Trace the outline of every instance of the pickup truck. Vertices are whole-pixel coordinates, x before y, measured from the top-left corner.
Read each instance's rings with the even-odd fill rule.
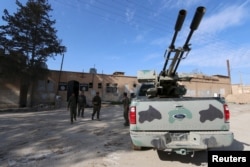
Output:
[[[152,84],[146,83],[141,85],[135,97],[131,101],[129,114],[130,124],[130,135],[133,145],[137,147],[150,147],[155,149],[159,152],[164,151],[172,151],[182,155],[185,155],[191,152],[208,149],[209,148],[223,147],[230,146],[233,141],[233,133],[229,131],[230,127],[229,126],[230,111],[227,105],[223,99],[218,97],[193,97],[171,98],[158,98],[160,97],[149,98],[146,96],[147,90],[155,86]]]
[[[180,10],[175,26],[175,32],[168,50],[164,53],[165,61],[162,71],[158,74],[153,70],[142,70],[137,72],[137,81],[141,84],[135,96],[131,101],[129,114],[130,124],[130,135],[134,146],[138,148],[143,147],[150,147],[156,149],[160,154],[164,151],[172,151],[182,155],[185,155],[189,153],[210,148],[223,147],[231,145],[233,141],[233,134],[230,130],[229,124],[230,112],[228,106],[222,98],[218,97],[186,97],[185,95],[187,91],[182,81],[191,81],[193,76],[178,75],[177,70],[181,60],[185,59],[191,48],[190,40],[193,33],[197,29],[206,10],[204,6],[198,6],[190,26],[190,32],[183,46],[176,48],[174,44],[176,39],[176,37],[182,26],[187,12],[184,9]]]

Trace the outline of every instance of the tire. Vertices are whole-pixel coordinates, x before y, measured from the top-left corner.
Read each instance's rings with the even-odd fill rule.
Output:
[[[166,160],[167,158],[167,154],[168,156],[167,152],[161,150],[157,150],[157,153],[160,160]]]

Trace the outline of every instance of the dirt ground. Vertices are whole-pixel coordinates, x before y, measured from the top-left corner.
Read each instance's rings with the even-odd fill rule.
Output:
[[[166,156],[166,160],[160,160],[156,152],[152,149],[146,149],[139,151],[135,151],[131,149],[131,144],[129,134],[129,128],[123,126],[123,114],[121,105],[102,107],[101,114],[101,121],[91,120],[92,108],[85,109],[85,118],[77,118],[77,121],[72,125],[70,124],[69,113],[66,109],[60,109],[56,110],[20,112],[21,111],[0,112],[0,167],[42,167],[46,166],[57,167],[61,166],[70,167],[108,167],[117,166],[121,167],[134,166],[152,167],[153,166],[161,167],[170,166],[180,167],[187,166],[207,166],[207,151],[196,152],[193,158],[189,155],[185,156],[173,154]],[[249,130],[250,104],[238,105],[240,104],[228,104],[231,111],[231,129],[234,133],[235,138],[233,144],[229,147],[221,149],[225,150],[250,150],[250,135]]]

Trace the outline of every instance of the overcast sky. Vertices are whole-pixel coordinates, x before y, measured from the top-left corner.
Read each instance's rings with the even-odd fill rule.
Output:
[[[89,69],[95,67],[98,73],[111,74],[116,71],[121,71],[130,76],[136,76],[138,70],[155,70],[159,73],[162,70],[164,62],[164,53],[170,44],[174,31],[174,26],[179,10],[183,9],[187,10],[187,16],[175,44],[176,47],[182,47],[190,30],[189,27],[197,7],[202,5],[207,9],[199,27],[194,33],[190,41],[192,49],[186,58],[182,60],[177,71],[180,73],[202,73],[206,75],[228,75],[226,61],[229,60],[231,69],[230,70],[233,84],[243,83],[244,84],[250,84],[250,18],[249,14],[250,4],[250,0],[187,0],[104,0],[50,0],[49,2],[52,6],[51,18],[56,20],[55,28],[58,30],[58,38],[62,40],[62,44],[67,47],[67,51],[64,55],[63,70],[68,71],[89,72]],[[2,15],[5,8],[11,13],[16,12],[17,7],[14,0],[1,0],[0,10]],[[55,59],[50,59],[47,63],[49,69],[60,70],[62,56],[58,55]],[[20,0],[24,5],[28,0]],[[1,19],[0,25],[5,24]]]

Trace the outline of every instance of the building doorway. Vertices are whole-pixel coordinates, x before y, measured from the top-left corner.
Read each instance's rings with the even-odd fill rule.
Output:
[[[76,97],[76,101],[77,100],[79,93],[79,82],[74,80],[68,82],[67,97],[67,102],[72,93],[74,93]]]

